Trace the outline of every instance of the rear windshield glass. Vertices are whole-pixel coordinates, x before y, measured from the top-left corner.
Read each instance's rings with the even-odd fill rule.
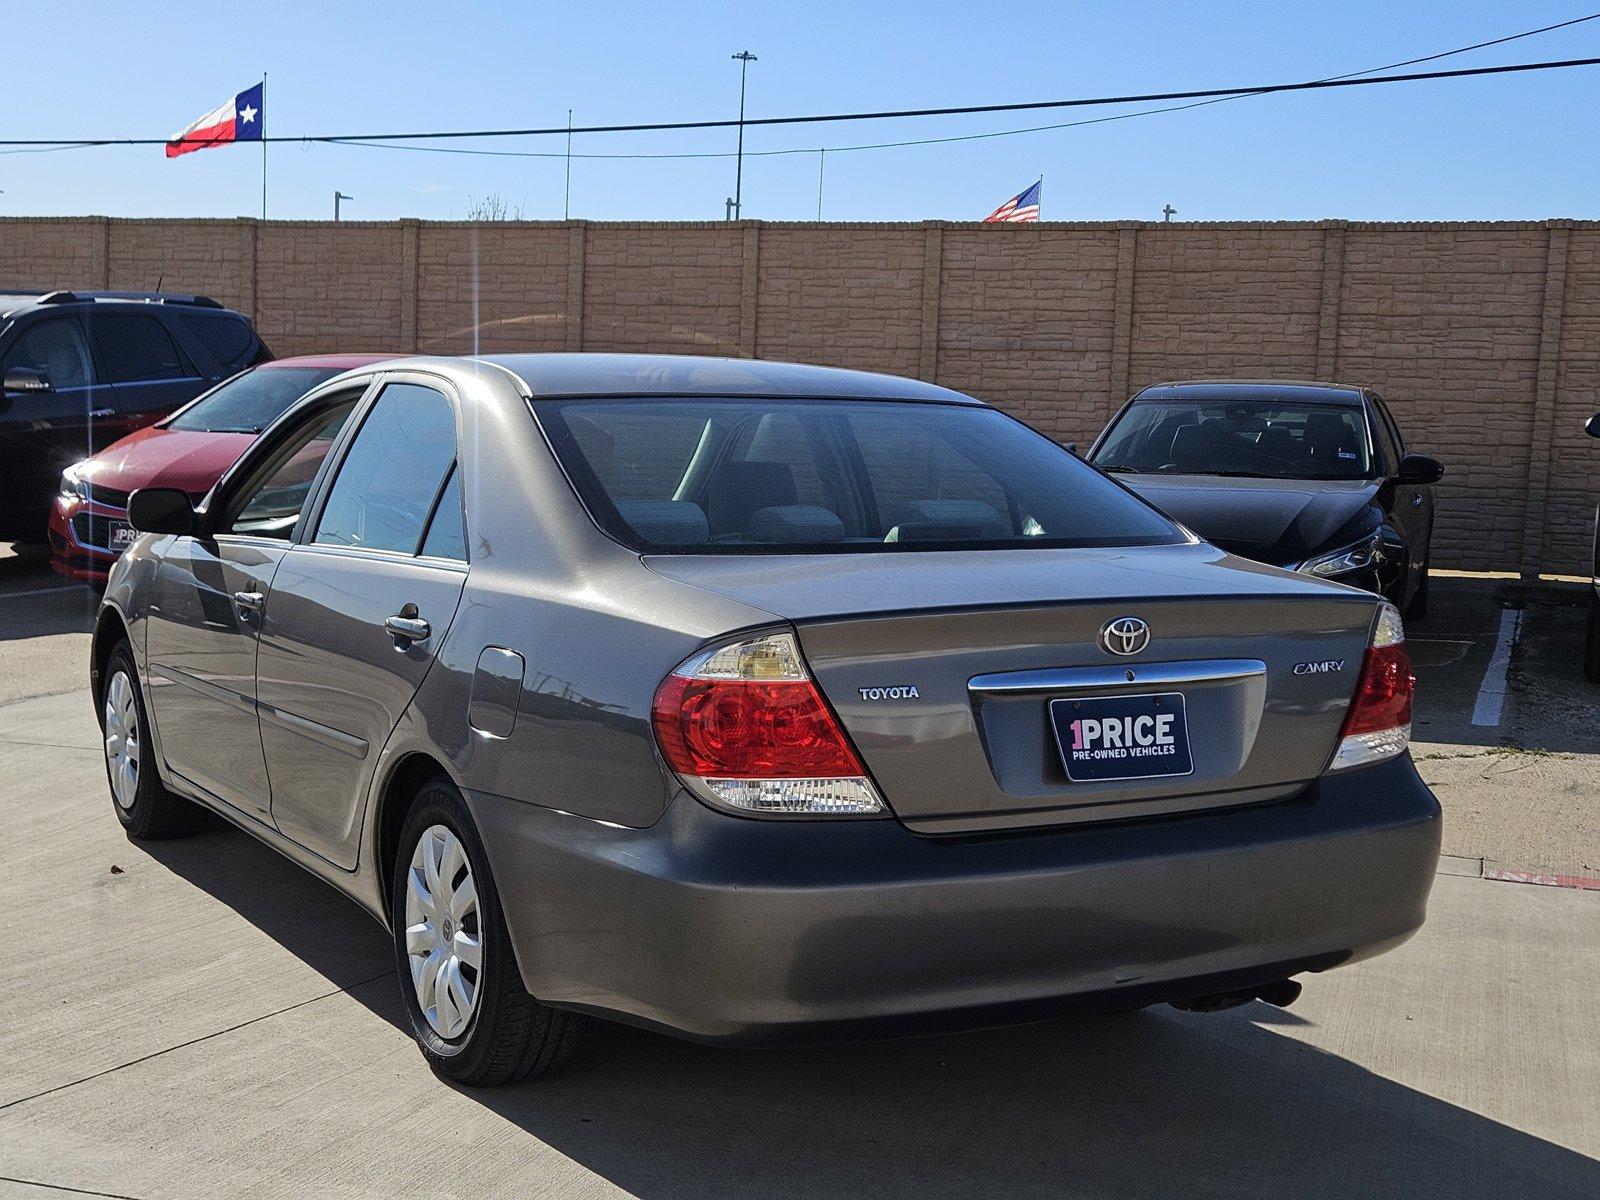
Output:
[[[1361,407],[1275,401],[1134,400],[1118,420],[1091,459],[1101,470],[1155,473],[1307,479],[1357,479],[1369,476],[1368,437]]]
[[[340,372],[332,368],[255,368],[225,382],[168,422],[168,428],[193,431],[258,433],[310,389]]]
[[[933,403],[800,400],[650,399],[537,402],[538,416],[591,513],[615,538],[638,550],[686,553],[809,553],[1167,544],[1184,540],[1170,522],[1045,438],[994,409]]]

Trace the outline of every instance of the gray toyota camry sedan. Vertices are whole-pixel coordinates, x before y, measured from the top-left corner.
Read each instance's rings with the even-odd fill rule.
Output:
[[[1407,756],[1413,679],[1398,613],[1376,596],[1232,557],[1190,536],[1121,486],[1009,416],[959,393],[906,379],[796,365],[682,357],[531,355],[403,360],[337,376],[276,421],[198,506],[177,490],[136,491],[129,520],[143,534],[114,568],[93,640],[92,678],[115,813],[134,838],[173,836],[216,812],[356,899],[389,928],[410,1025],[434,1069],[461,1083],[504,1084],[561,1063],[588,1013],[715,1042],[867,1037],[1171,1002],[1196,1010],[1294,998],[1297,977],[1392,948],[1420,927],[1438,854],[1441,811]]]

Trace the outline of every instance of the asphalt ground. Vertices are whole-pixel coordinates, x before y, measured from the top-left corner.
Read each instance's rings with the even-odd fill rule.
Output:
[[[1600,875],[1600,693],[1578,675],[1582,594],[1497,580],[1435,579],[1432,612],[1408,630],[1419,673],[1415,757],[1446,808],[1446,859],[1423,932],[1387,956],[1313,978],[1289,1011],[1256,1003],[1211,1016],[1160,1010],[943,1037],[799,1051],[710,1049],[622,1027],[598,1025],[575,1065],[558,1078],[503,1090],[455,1090],[432,1077],[403,1029],[387,935],[353,905],[256,842],[226,827],[173,843],[130,844],[112,816],[84,676],[93,597],[49,574],[40,558],[0,551],[0,817],[8,834],[0,901],[7,937],[0,972],[0,1197],[306,1195],[749,1197],[1154,1196],[1452,1197],[1489,1190],[1600,1197],[1600,891],[1500,881],[1534,875],[1576,884]]]

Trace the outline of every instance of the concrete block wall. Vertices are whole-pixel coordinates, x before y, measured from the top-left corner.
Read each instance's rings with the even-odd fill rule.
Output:
[[[1411,445],[1445,460],[1434,564],[1471,569],[1576,572],[1587,569],[1600,483],[1600,443],[1583,435],[1581,421],[1600,408],[1600,223],[1051,223],[1038,225],[503,222],[261,222],[253,220],[115,220],[96,217],[0,219],[0,289],[75,287],[150,288],[204,292],[251,315],[279,355],[344,349],[454,353],[576,349],[724,354],[828,363],[930,378],[994,402],[1060,441],[1089,441],[1128,394],[1159,379],[1231,376],[1338,379],[1372,385],[1390,401]]]

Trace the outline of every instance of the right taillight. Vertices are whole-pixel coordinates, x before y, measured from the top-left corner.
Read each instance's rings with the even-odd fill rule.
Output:
[[[1391,604],[1383,601],[1369,648],[1366,652],[1358,685],[1343,727],[1340,744],[1330,767],[1335,770],[1371,764],[1392,758],[1404,751],[1409,743],[1415,675],[1405,647],[1403,625],[1399,611]]]
[[[806,668],[792,634],[777,633],[704,651],[679,666],[658,688],[652,706],[652,724],[665,761],[695,795],[714,806],[745,815],[842,816],[883,815],[886,809],[860,760]]]

